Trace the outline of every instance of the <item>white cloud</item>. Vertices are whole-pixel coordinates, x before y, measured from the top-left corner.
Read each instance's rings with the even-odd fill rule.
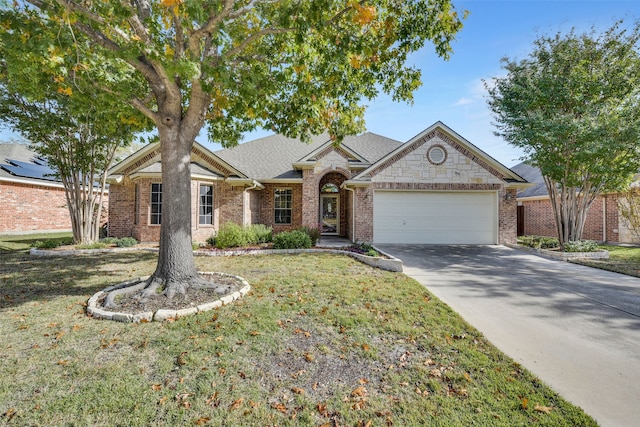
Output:
[[[456,106],[462,106],[471,104],[475,101],[473,99],[469,98],[461,98],[453,105]]]

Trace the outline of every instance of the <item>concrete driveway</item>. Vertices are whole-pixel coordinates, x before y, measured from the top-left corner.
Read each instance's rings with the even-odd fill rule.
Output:
[[[458,246],[380,245],[380,249],[403,260],[405,274],[414,278],[478,329],[495,345],[552,387],[569,401],[581,407],[603,426],[640,426],[640,279],[543,258],[529,253],[501,246]]]

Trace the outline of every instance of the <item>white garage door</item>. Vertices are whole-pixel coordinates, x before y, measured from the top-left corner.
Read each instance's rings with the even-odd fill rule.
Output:
[[[376,191],[374,195],[374,243],[452,244],[497,244],[497,193],[431,192],[390,191]]]

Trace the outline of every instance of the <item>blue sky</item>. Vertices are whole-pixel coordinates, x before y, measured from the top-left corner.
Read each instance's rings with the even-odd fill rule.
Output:
[[[458,10],[468,10],[470,13],[453,45],[454,53],[448,62],[434,55],[432,46],[428,45],[410,59],[410,63],[423,71],[423,85],[415,95],[415,102],[411,105],[396,103],[384,96],[370,102],[366,118],[368,131],[383,135],[404,142],[417,134],[437,121],[441,121],[475,145],[508,167],[516,165],[523,154],[493,134],[492,119],[487,107],[482,80],[503,74],[500,64],[500,58],[523,59],[532,50],[533,41],[542,35],[553,35],[559,32],[565,33],[575,27],[579,32],[588,31],[593,27],[598,31],[603,31],[622,18],[628,26],[640,19],[640,0],[581,0],[451,0]],[[198,141],[213,150],[220,149],[219,145],[209,144],[204,132]],[[247,140],[267,135],[265,132],[255,132],[246,136]],[[0,134],[0,141],[5,141],[11,135],[5,131]]]
[[[640,0],[614,1],[599,1],[543,0],[531,1],[509,0],[474,0],[460,1],[452,0],[457,9],[470,11],[469,15],[453,46],[454,52],[449,61],[444,61],[433,54],[429,46],[414,57],[415,65],[421,68],[423,73],[423,85],[416,94],[414,105],[394,104],[387,99],[381,98],[370,104],[367,119],[368,130],[402,141],[406,141],[437,121],[441,121],[482,150],[509,167],[516,165],[523,153],[494,135],[491,116],[487,106],[482,80],[504,74],[500,64],[501,58],[524,59],[532,49],[533,41],[543,35],[554,35],[559,32],[566,33],[575,27],[579,32],[588,32],[593,27],[598,31],[605,31],[621,18],[629,26],[640,18]]]

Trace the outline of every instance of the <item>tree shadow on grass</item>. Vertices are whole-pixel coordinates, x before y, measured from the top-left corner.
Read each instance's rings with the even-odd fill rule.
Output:
[[[157,261],[157,254],[148,252],[134,252],[73,256],[38,257],[32,256],[25,252],[15,252],[0,251],[0,310],[21,305],[33,301],[44,301],[63,296],[76,296],[87,298],[108,286],[152,273]]]

